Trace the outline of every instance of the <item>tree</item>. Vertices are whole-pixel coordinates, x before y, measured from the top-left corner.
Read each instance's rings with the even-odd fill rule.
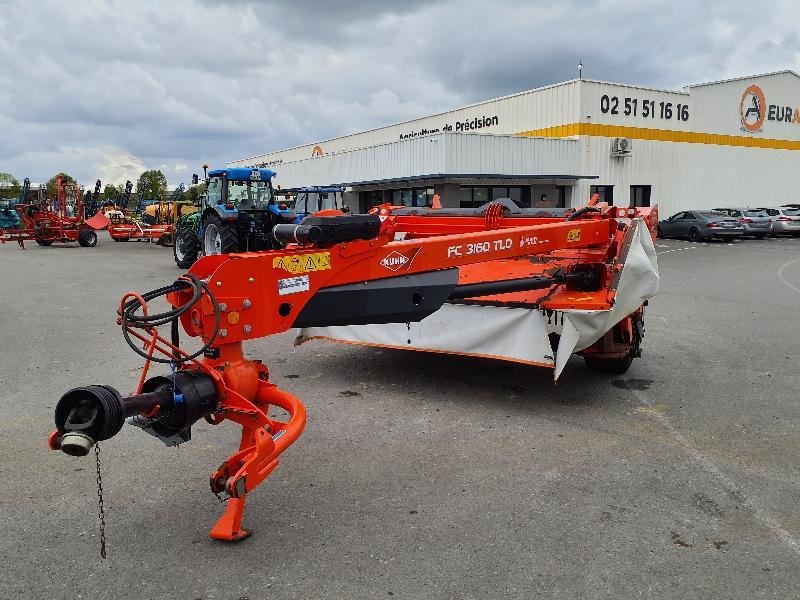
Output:
[[[74,178],[67,174],[62,172],[52,177],[46,184],[46,192],[48,198],[52,198],[56,197],[56,181],[59,176],[61,176],[69,183],[73,183],[77,184],[77,182]]]
[[[204,195],[206,192],[206,184],[202,182],[202,184],[190,186],[184,193],[182,197],[182,200],[190,202],[194,204],[198,204],[200,196]]]
[[[9,198],[18,198],[21,192],[20,182],[12,175],[8,173],[0,172],[0,198],[6,199]]]
[[[104,188],[102,194],[103,201],[112,201],[116,199],[120,192],[117,187],[112,184],[107,184]]]
[[[136,185],[136,192],[139,199],[160,199],[165,195],[167,188],[167,182],[163,173],[159,170],[147,170],[139,178]]]

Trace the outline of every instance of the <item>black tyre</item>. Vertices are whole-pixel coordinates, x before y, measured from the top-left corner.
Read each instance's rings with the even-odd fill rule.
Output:
[[[43,246],[51,246],[53,242],[53,240],[47,240],[39,238],[34,239],[38,245]]]
[[[224,221],[217,214],[211,214],[206,218],[203,230],[202,250],[205,255],[224,254],[239,251],[238,237],[235,222]]]
[[[756,239],[761,240],[765,238],[765,234],[755,234],[755,236],[754,236]]]
[[[688,231],[688,236],[689,240],[693,242],[697,242],[701,241],[701,236],[700,231],[697,227],[693,227]]]
[[[176,230],[173,248],[173,253],[176,264],[179,268],[186,269],[190,268],[197,259],[201,248],[200,240],[195,232],[191,229],[183,227]]]
[[[622,374],[628,371],[633,361],[633,355],[629,354],[622,358],[601,358],[588,355],[584,357],[585,364],[588,369],[595,372],[610,374]]]
[[[78,242],[80,246],[85,247],[92,247],[96,246],[97,242],[97,236],[96,232],[92,229],[88,228],[83,228],[79,233],[78,238]]]

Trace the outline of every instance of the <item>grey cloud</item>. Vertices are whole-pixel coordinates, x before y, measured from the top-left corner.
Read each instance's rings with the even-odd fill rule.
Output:
[[[204,159],[213,165],[275,149],[370,128],[574,77],[578,56],[583,59],[586,77],[665,87],[798,66],[797,3],[780,1],[759,8],[759,19],[753,20],[751,2],[696,3],[680,0],[656,4],[621,0],[554,2],[453,0],[399,2],[384,0],[372,2],[203,0],[160,3],[155,0],[81,3],[8,1],[0,25],[0,86],[10,92],[0,96],[0,169],[42,180],[67,167],[82,181],[93,182],[99,172],[122,180],[136,176],[135,168],[167,165],[167,178],[188,177]]]

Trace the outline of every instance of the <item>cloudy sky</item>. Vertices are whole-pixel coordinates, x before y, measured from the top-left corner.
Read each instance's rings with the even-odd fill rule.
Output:
[[[41,182],[63,169],[83,183],[133,181],[146,168],[162,168],[170,183],[187,182],[204,160],[214,167],[239,158],[417,117],[473,102],[575,77],[578,58],[583,58],[584,77],[670,88],[716,79],[786,69],[800,70],[800,2],[792,1],[642,2],[632,0],[560,1],[508,0],[372,0],[360,3],[343,0],[130,0],[126,1],[0,0],[0,170]]]

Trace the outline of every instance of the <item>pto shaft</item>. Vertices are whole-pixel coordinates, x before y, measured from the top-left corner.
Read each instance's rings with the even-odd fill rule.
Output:
[[[154,377],[144,383],[141,393],[123,397],[113,386],[93,385],[72,389],[62,396],[55,409],[55,423],[57,430],[51,437],[51,446],[73,456],[85,456],[96,442],[109,439],[120,431],[128,416],[147,415],[153,418],[152,429],[158,433],[173,434],[187,429],[200,418],[213,412],[217,405],[217,396],[214,382],[207,374],[179,372],[174,378]]]

